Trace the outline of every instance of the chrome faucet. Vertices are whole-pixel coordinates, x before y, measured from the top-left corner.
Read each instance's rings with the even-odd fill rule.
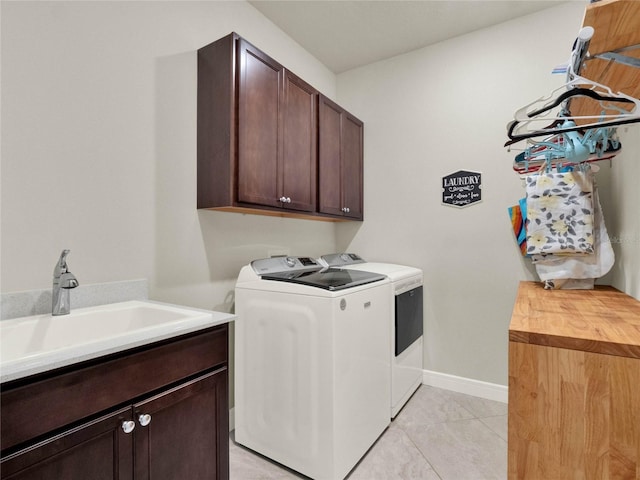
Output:
[[[52,303],[52,316],[70,314],[70,289],[77,287],[79,283],[76,278],[68,269],[66,262],[66,257],[71,250],[63,250],[57,263],[54,269],[53,278]]]

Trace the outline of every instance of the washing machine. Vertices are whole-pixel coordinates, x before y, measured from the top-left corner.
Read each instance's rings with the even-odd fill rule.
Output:
[[[318,261],[325,267],[339,268],[360,271],[369,271],[387,276],[391,281],[392,289],[388,300],[391,306],[389,321],[391,331],[390,348],[391,381],[390,402],[390,414],[393,419],[423,381],[423,270],[408,266],[384,263],[367,262],[357,254],[349,253],[335,253],[322,256]]]
[[[388,393],[390,388],[389,327],[391,284],[386,276],[377,273],[323,267],[318,261],[308,257],[278,257],[255,260],[241,269],[235,289],[235,441],[304,475],[317,479],[341,479],[345,477],[390,423],[388,408]]]

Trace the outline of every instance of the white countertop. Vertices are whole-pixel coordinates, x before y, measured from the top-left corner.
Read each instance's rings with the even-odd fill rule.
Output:
[[[236,318],[233,314],[198,309],[145,300],[116,303],[72,310],[70,314],[56,317],[46,314],[0,321],[0,382],[5,382],[103,356],[230,322]]]

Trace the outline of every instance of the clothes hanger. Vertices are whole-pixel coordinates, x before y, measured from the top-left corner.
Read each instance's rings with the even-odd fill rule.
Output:
[[[507,134],[510,140],[506,142],[505,147],[525,139],[593,128],[609,127],[626,124],[640,122],[640,100],[620,92],[614,94],[609,87],[576,74],[572,64],[576,62],[571,61],[568,68],[568,80],[563,86],[556,89],[549,95],[541,98],[517,110],[512,121],[507,124]],[[577,116],[571,115],[569,104],[572,99],[582,96],[599,101],[603,112],[599,115],[587,115]],[[556,117],[542,116],[541,114],[549,111],[561,105],[562,109]],[[541,121],[552,122],[544,128],[534,128],[532,123]],[[630,110],[604,102],[616,102],[632,106]],[[565,120],[572,120],[576,125],[568,127],[563,125]],[[530,108],[541,102],[546,103],[530,112]],[[618,113],[612,115],[606,114],[607,110],[613,110]],[[559,96],[555,96],[556,92],[564,90]],[[595,122],[577,123],[595,119]]]
[[[627,124],[640,122],[640,116],[631,118],[625,118],[618,120],[612,120],[604,122],[598,122],[582,125],[564,126],[563,128],[562,123],[555,122],[551,128],[544,128],[537,130],[528,131],[525,133],[514,133],[515,128],[521,123],[515,120],[507,124],[507,129],[510,140],[505,142],[504,146],[509,146],[521,141],[527,139],[555,134],[579,131],[583,131],[587,129],[598,128],[607,128]],[[525,122],[521,125],[525,125],[529,122]],[[555,126],[559,124],[561,126]]]
[[[590,129],[582,133],[575,131],[553,135],[540,142],[528,141],[532,144],[514,158],[513,169],[519,173],[529,173],[536,170],[541,165],[545,163],[555,166],[575,165],[613,159],[621,150],[621,145],[617,137],[616,128],[599,128],[597,129]]]
[[[616,96],[602,95],[593,89],[580,87],[575,87],[564,92],[556,98],[552,98],[552,101],[537,109],[530,112],[527,111],[528,108],[537,102],[549,99],[549,97],[540,99],[516,111],[514,118],[520,121],[524,121],[531,119],[560,105],[568,100],[577,97],[587,97],[602,102],[606,101],[617,102],[634,105],[638,107],[639,103],[632,98]],[[622,114],[631,112],[628,110],[613,106],[611,106],[607,109],[616,109]]]

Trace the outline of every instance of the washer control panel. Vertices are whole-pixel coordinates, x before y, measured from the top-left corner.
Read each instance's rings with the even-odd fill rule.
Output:
[[[286,272],[307,272],[318,271],[322,269],[322,266],[315,260],[310,257],[280,256],[282,257],[274,257],[255,260],[251,262],[251,266],[256,274],[261,275],[272,274]]]

